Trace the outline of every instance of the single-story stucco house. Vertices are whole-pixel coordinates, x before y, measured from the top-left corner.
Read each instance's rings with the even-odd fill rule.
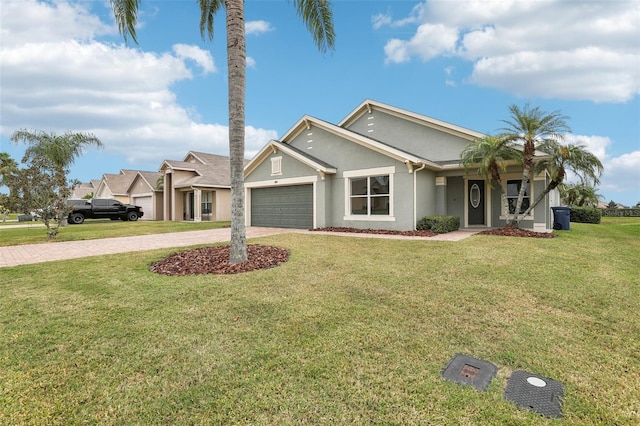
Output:
[[[175,221],[226,221],[231,219],[231,203],[230,166],[229,157],[200,152],[189,151],[182,161],[165,160],[158,169],[163,176],[163,184],[164,220]]]
[[[112,198],[124,203],[130,203],[130,195],[128,191],[130,186],[138,171],[134,170],[123,169],[117,174],[103,174],[103,175],[94,193],[94,198]]]
[[[473,170],[466,171],[460,163],[460,152],[477,138],[485,136],[475,131],[371,100],[365,100],[339,123],[334,124],[305,115],[278,140],[271,141],[245,166],[246,225],[303,228],[344,227],[401,230],[414,230],[418,219],[428,215],[458,215],[462,228],[484,228],[504,226],[506,213],[501,210],[500,193]],[[558,191],[552,191],[520,225],[525,228],[543,231],[552,229],[553,221],[551,207],[559,204]],[[521,168],[511,164],[502,176],[509,197],[516,196],[520,186]],[[546,186],[549,177],[543,174],[533,178],[525,202],[532,201]]]

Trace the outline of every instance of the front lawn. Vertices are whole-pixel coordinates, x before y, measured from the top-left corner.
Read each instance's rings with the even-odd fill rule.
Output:
[[[22,223],[18,224],[26,227],[0,226],[0,246],[5,246],[23,244],[33,244],[60,241],[69,241],[153,234],[212,229],[230,226],[230,222],[197,222],[153,221],[139,221],[133,222],[103,219],[90,219],[79,225],[68,225],[60,228],[60,232],[54,241],[48,241],[46,233],[46,229],[40,221]]]
[[[176,277],[153,275],[147,267],[173,250],[157,250],[0,269],[0,424],[251,424],[255,425],[318,424],[551,424],[640,424],[640,283],[638,263],[640,256],[640,220],[604,221],[601,225],[574,224],[555,239],[515,238],[477,235],[459,242],[390,240],[310,234],[285,234],[250,241],[288,248],[290,260],[277,268],[235,275]],[[562,420],[552,420],[516,407],[502,398],[507,377],[518,368],[559,381],[566,387]],[[500,369],[485,393],[445,381],[439,373],[457,352],[494,362]]]

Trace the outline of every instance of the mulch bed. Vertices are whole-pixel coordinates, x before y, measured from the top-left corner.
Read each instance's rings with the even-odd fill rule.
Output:
[[[226,245],[206,247],[186,250],[175,253],[151,265],[150,271],[160,274],[174,276],[180,276],[210,274],[233,274],[275,267],[287,261],[289,254],[286,249],[270,246],[251,244],[247,246],[248,262],[230,265],[229,262],[230,246]]]
[[[234,265],[229,264],[229,255],[230,249],[229,245],[223,245],[190,249],[175,253],[151,265],[150,270],[155,273],[172,276],[181,276],[211,274],[234,274],[276,267],[288,260],[289,252],[284,248],[251,244],[247,246],[248,261]],[[377,234],[384,235],[395,235],[425,237],[432,237],[438,234],[428,230],[404,231],[396,231],[339,227],[316,228],[312,231]],[[504,227],[480,232],[479,234],[517,237],[554,238],[557,234],[530,231],[517,228]]]
[[[540,238],[555,238],[557,235],[553,233],[539,232],[531,231],[518,228],[506,227],[501,228],[492,229],[480,232],[479,235],[489,235],[506,236],[517,237]]]
[[[361,229],[342,227],[327,227],[325,228],[320,228],[312,229],[312,231],[336,232],[349,233],[364,233],[368,234],[389,235],[413,236],[422,237],[432,237],[438,234],[428,230],[402,231],[383,230],[375,229]]]

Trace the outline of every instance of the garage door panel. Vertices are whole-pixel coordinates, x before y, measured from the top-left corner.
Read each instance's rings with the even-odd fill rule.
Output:
[[[313,185],[300,185],[294,186],[263,188],[258,188],[252,189],[251,196],[251,208],[252,226],[258,226],[309,229],[313,227]]]
[[[132,197],[132,204],[142,207],[144,214],[141,220],[153,220],[153,200],[151,196],[142,196],[140,197]]]

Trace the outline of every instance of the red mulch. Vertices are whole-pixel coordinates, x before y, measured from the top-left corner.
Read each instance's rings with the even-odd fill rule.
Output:
[[[230,246],[226,245],[206,247],[191,249],[175,253],[151,265],[150,270],[156,273],[173,276],[199,275],[206,274],[233,274],[275,267],[287,261],[289,254],[286,249],[270,246],[252,244],[247,246],[248,262],[230,265],[229,260]]]
[[[504,227],[502,228],[492,229],[480,232],[479,234],[484,235],[490,235],[507,236],[518,237],[541,238],[555,238],[557,235],[553,233],[539,232],[510,227]]]
[[[361,229],[342,227],[327,227],[325,228],[320,228],[312,229],[312,231],[338,232],[349,233],[365,233],[369,234],[390,235],[412,236],[425,237],[432,237],[438,234],[428,230],[402,231],[385,230],[373,229]]]
[[[201,275],[206,274],[233,274],[275,267],[287,261],[289,254],[286,249],[270,246],[264,246],[250,243],[247,247],[248,262],[230,265],[229,260],[230,247],[226,245],[206,247],[186,250],[175,253],[151,265],[150,271],[160,274],[174,276]],[[426,237],[431,237],[438,234],[428,230],[404,231],[397,231],[335,227],[313,229],[313,231],[360,233],[387,235],[396,235]],[[480,232],[479,234],[517,237],[554,238],[557,234],[530,231],[517,228],[504,227]]]

